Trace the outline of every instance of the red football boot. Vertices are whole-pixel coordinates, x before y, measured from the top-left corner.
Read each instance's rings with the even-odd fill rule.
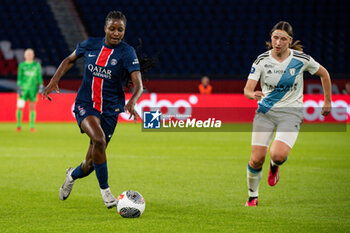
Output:
[[[245,205],[246,206],[252,206],[256,207],[258,204],[258,198],[257,197],[253,198],[250,197],[247,201]]]
[[[277,168],[275,172],[273,173],[275,174],[272,173],[271,168],[272,166],[270,162],[270,168],[268,176],[268,183],[271,187],[272,186],[276,185],[279,179],[279,165]]]

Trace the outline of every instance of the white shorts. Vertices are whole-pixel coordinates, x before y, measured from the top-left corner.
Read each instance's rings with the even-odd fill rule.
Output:
[[[254,118],[253,125],[252,141],[252,145],[256,145],[269,147],[270,144],[274,135],[275,130],[276,128],[276,134],[275,139],[283,142],[292,148],[296,141],[298,134],[300,130],[300,126],[302,122],[302,118],[299,117],[293,114],[287,113],[269,113],[264,114],[259,112],[257,112]]]

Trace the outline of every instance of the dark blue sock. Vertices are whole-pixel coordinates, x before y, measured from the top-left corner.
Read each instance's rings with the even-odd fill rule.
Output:
[[[288,160],[288,155],[285,160],[281,162],[276,161],[278,162],[273,161],[275,162],[274,163],[278,165],[282,165],[284,163]]]
[[[101,189],[105,189],[109,187],[108,182],[108,177],[107,162],[100,164],[93,163],[93,167],[94,165],[96,175]]]
[[[88,171],[88,173],[84,173],[84,172],[81,167],[82,165],[81,163],[79,166],[75,168],[75,169],[72,173],[71,175],[74,180],[79,179],[77,178],[82,178],[87,176],[94,170]]]

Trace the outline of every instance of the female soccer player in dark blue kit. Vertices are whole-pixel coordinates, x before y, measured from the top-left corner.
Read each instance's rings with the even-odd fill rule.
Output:
[[[104,30],[105,30],[105,38],[90,38],[78,44],[75,51],[61,62],[61,64],[47,86],[44,93],[44,98],[51,100],[48,94],[52,91],[59,92],[58,83],[60,79],[74,64],[77,59],[84,57],[85,62],[84,67],[84,77],[76,98],[74,110],[75,116],[82,133],[86,133],[90,139],[90,144],[84,161],[77,167],[67,169],[65,182],[60,189],[59,196],[61,200],[67,199],[71,192],[74,183],[76,179],[85,177],[95,170],[101,191],[102,198],[107,208],[111,208],[116,206],[116,199],[111,193],[108,183],[108,175],[106,159],[106,148],[113,134],[115,128],[117,124],[118,114],[124,111],[128,111],[135,119],[138,115],[134,107],[137,101],[140,97],[143,91],[140,65],[134,49],[122,40],[124,36],[126,25],[126,18],[120,11],[110,11],[106,18]],[[130,77],[134,87],[133,95],[126,105],[123,87],[129,79]]]

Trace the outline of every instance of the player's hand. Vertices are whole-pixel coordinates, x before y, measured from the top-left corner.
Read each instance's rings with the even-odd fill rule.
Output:
[[[134,102],[129,100],[127,104],[124,107],[124,111],[126,111],[130,113],[130,115],[129,119],[131,119],[132,115],[134,117],[134,121],[136,124],[137,120],[137,117],[141,118],[135,109],[135,104]]]
[[[260,101],[264,95],[262,91],[255,91],[254,94],[253,98],[258,101]]]
[[[17,92],[18,95],[21,96],[23,95],[23,91],[21,87],[18,87]]]
[[[60,93],[59,92],[58,82],[52,79],[51,79],[48,85],[47,85],[43,94],[43,99],[47,98],[47,99],[51,101],[51,97],[50,99],[49,95],[52,91],[56,91],[56,93]]]
[[[323,116],[328,116],[330,114],[331,110],[331,102],[324,102],[321,113]]]

